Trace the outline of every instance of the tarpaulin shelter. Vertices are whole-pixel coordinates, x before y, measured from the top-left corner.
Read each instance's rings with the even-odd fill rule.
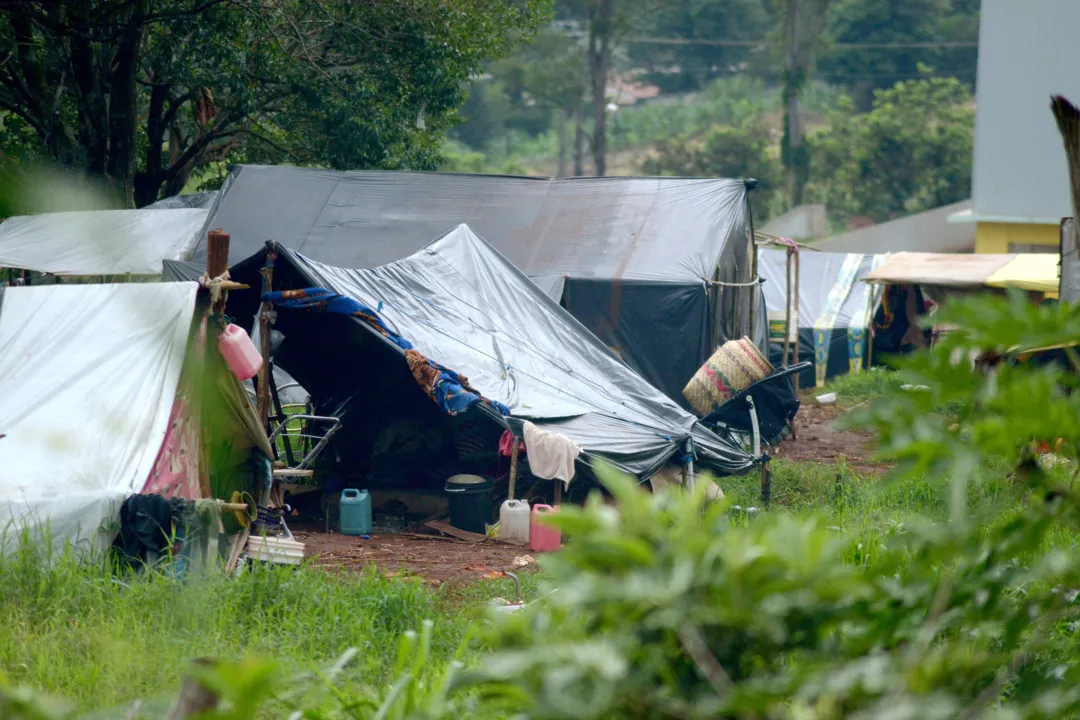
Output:
[[[230,263],[236,263],[259,251],[268,239],[318,262],[346,268],[373,268],[405,258],[458,225],[468,224],[645,378],[681,404],[681,388],[722,340],[748,335],[752,281],[752,249],[746,184],[742,180],[667,178],[586,178],[552,179],[436,173],[378,172],[338,172],[290,167],[239,166],[233,170],[211,210],[205,229],[222,228],[231,235]],[[201,266],[205,259],[205,241],[191,258]]]
[[[685,462],[688,450],[696,455],[697,463],[726,475],[749,470],[753,460],[731,441],[714,434],[616,358],[608,348],[512,264],[466,226],[460,226],[410,256],[374,268],[347,269],[321,263],[286,248],[261,251],[230,269],[231,278],[259,288],[263,266],[273,259],[272,289],[277,317],[275,327],[284,337],[274,360],[311,392],[318,414],[340,416],[343,425],[322,457],[336,458],[329,474],[367,474],[373,483],[414,487],[436,483],[461,470],[451,462],[444,466],[438,447],[461,423],[476,419],[495,433],[484,441],[493,449],[505,427],[519,434],[524,420],[560,434],[582,447],[584,459],[605,459],[644,479],[668,464]],[[428,434],[395,463],[378,463],[378,446],[398,423],[410,423]],[[256,315],[259,298],[256,292],[237,292],[230,294],[227,314],[242,320]]]
[[[197,311],[196,283],[133,283],[110,285],[46,285],[0,289],[0,467],[0,535],[7,534],[8,548],[23,527],[46,523],[55,544],[71,543],[99,549],[109,541],[121,503],[130,495],[144,492],[193,499],[203,496],[206,483],[215,497],[224,497],[260,472],[250,461],[262,457],[268,474],[271,448],[238,381],[226,371],[217,353],[205,354],[206,322]]]
[[[800,385],[806,387],[823,383],[827,377],[861,370],[866,360],[868,334],[877,300],[874,290],[860,280],[884,262],[887,256],[856,253],[835,253],[806,251],[799,254],[798,308],[791,299],[792,330],[798,333],[798,356],[794,362],[813,362],[815,367],[800,377]],[[758,268],[770,324],[769,359],[775,366],[781,363],[784,344],[784,325],[789,300],[787,289],[787,254],[785,250],[759,249]],[[795,334],[791,334],[790,345],[794,347]]]
[[[161,275],[163,259],[184,260],[194,251],[208,214],[204,208],[62,212],[10,217],[0,225],[0,266],[60,276],[80,276]]]

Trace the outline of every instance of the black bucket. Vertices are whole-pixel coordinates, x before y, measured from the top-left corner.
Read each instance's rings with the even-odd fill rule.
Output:
[[[450,520],[452,527],[479,534],[486,534],[486,524],[491,517],[492,505],[493,480],[475,475],[454,475],[446,481],[445,490],[449,497]]]

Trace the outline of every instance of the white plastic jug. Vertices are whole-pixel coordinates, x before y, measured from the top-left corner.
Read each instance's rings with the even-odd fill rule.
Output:
[[[511,543],[527,545],[530,537],[530,506],[525,500],[508,499],[501,505],[499,515],[499,532],[501,540]]]

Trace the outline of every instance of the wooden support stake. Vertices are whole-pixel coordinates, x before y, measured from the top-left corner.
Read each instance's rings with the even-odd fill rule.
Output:
[[[554,483],[554,506],[558,506],[561,505],[562,499],[563,485],[563,481],[557,478],[553,481]]]
[[[219,700],[217,694],[205,686],[195,678],[187,675],[184,680],[177,700],[169,716],[170,720],[185,720],[199,716],[217,708]],[[193,664],[203,667],[210,667],[214,663],[207,659],[196,659]]]
[[[771,501],[771,470],[769,461],[762,463],[761,472],[761,497],[764,508],[768,508]]]
[[[514,435],[512,446],[510,461],[508,499],[515,500],[515,493],[517,476],[518,472],[520,440]]]
[[[228,261],[230,246],[230,235],[223,230],[219,228],[208,232],[207,257],[207,275],[211,280],[224,274],[228,269]],[[212,308],[212,312],[218,315],[224,312],[225,306],[225,296],[224,291]]]
[[[798,314],[800,287],[800,253],[795,253],[794,258],[795,262],[794,283],[794,305],[796,312],[794,313],[796,326],[799,323]],[[794,344],[794,362],[798,363],[800,356],[800,343],[799,339],[800,335],[798,327],[796,330]],[[797,393],[800,385],[800,374],[796,373],[794,377],[794,385]]]
[[[221,276],[227,272],[230,247],[230,235],[219,228],[207,232],[207,262],[206,271],[208,278],[213,279]],[[216,343],[209,339],[224,328],[224,313],[226,302],[226,293],[223,289],[210,309],[210,318],[202,323],[200,330],[202,334],[207,355],[216,352]],[[210,468],[208,443],[203,439],[200,460],[200,490],[203,498],[208,498],[212,496],[209,477]],[[202,408],[201,413],[206,411],[205,398],[198,398]],[[204,378],[201,384],[204,390],[212,385]],[[204,358],[203,369],[211,367],[208,358]]]
[[[790,340],[792,314],[791,310],[792,298],[792,252],[790,247],[787,252],[786,263],[786,307],[783,348],[783,359],[781,364],[785,366],[789,364]]]
[[[756,322],[757,304],[760,297],[760,286],[757,282],[758,278],[758,248],[757,244],[754,240],[752,218],[751,221],[751,238],[752,260],[750,285],[749,326],[746,336],[754,339],[756,327]],[[760,311],[764,312],[765,309],[763,305]],[[767,346],[764,351],[767,355]]]
[[[264,301],[260,306],[259,321],[262,361],[262,365],[258,374],[257,399],[257,412],[261,425],[269,432],[268,423],[270,407],[270,395],[269,391],[270,375],[270,336],[271,332],[270,315],[274,309],[272,303]],[[274,266],[277,254],[276,247],[272,241],[267,243],[266,250],[266,260],[261,271],[262,279],[262,297],[271,292]]]
[[[230,553],[225,569],[226,575],[231,574],[236,568],[238,564],[240,555],[245,547],[250,536],[250,532],[251,524],[241,529],[234,538]],[[252,523],[254,522],[254,518],[252,518]]]

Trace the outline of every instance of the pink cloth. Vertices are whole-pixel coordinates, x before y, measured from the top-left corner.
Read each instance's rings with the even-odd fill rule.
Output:
[[[201,493],[199,478],[199,434],[196,422],[187,411],[187,406],[182,397],[178,395],[175,400],[167,433],[142,494],[155,494],[167,497],[176,497],[192,500],[200,499]]]
[[[513,434],[507,429],[502,435],[499,442],[499,452],[505,457],[510,457],[512,452],[513,444]],[[521,442],[519,446],[519,453],[525,453],[526,450],[524,442]]]

